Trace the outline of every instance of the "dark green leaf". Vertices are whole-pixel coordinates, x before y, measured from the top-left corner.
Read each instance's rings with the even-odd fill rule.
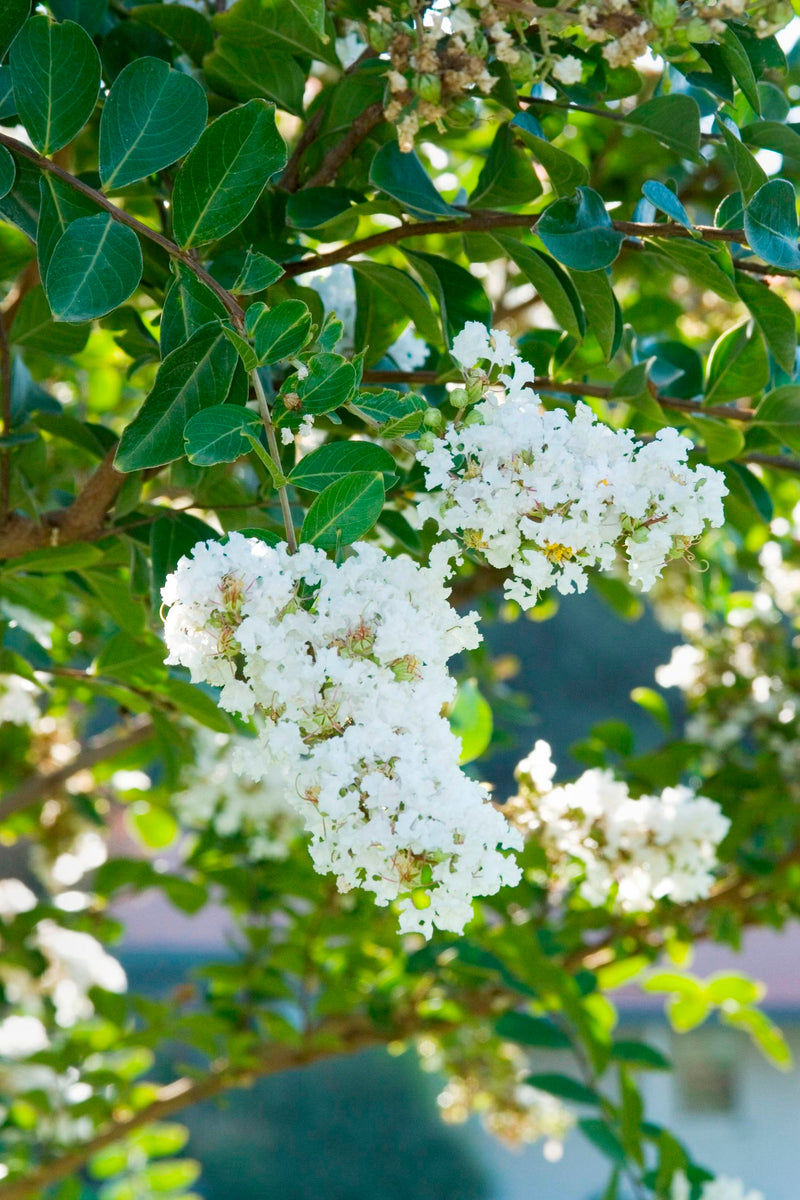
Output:
[[[220,298],[186,266],[179,262],[173,262],[172,266],[175,276],[167,291],[161,318],[160,339],[162,358],[166,356],[186,341],[202,326],[226,318],[227,312]]]
[[[281,108],[298,115],[302,112],[305,76],[300,66],[277,40],[267,44],[235,44],[224,38],[218,38],[212,54],[206,55],[203,63],[204,76],[213,89],[223,95],[239,101],[258,99],[275,102]]]
[[[542,194],[542,186],[529,160],[528,155],[514,144],[514,132],[508,123],[499,126],[474,190],[469,199],[470,207],[497,208],[512,208],[528,203]]]
[[[320,493],[306,514],[301,533],[302,540],[326,549],[331,549],[354,542],[370,530],[379,516],[385,500],[383,477],[380,472],[357,472],[332,483]]]
[[[338,479],[356,472],[383,473],[385,487],[390,486],[395,477],[396,465],[390,453],[382,447],[366,442],[342,441],[328,443],[304,456],[289,474],[289,480],[296,486],[312,492],[320,492]]]
[[[248,295],[257,293],[267,288],[284,274],[283,268],[271,258],[249,247],[240,272],[231,289],[235,293],[241,295]]]
[[[790,124],[784,124],[773,121],[757,121],[743,127],[741,131],[742,140],[748,144],[756,147],[769,149],[800,162],[800,134],[795,126]]]
[[[42,173],[40,183],[40,203],[38,229],[36,238],[40,276],[45,280],[53,250],[70,223],[82,217],[100,215],[100,210],[89,198],[84,196],[50,173]]]
[[[621,312],[606,271],[576,272],[572,281],[584,310],[589,329],[594,333],[606,360],[612,358],[617,351],[621,342],[623,322]]]
[[[293,384],[290,379],[289,386],[293,387],[298,399],[297,413],[301,416],[308,414],[317,415],[331,411],[347,403],[356,385],[356,374],[354,365],[337,354],[327,352],[315,356],[309,363],[308,374],[303,379],[297,378]],[[285,387],[282,391],[282,398],[285,393]]]
[[[276,129],[274,108],[264,101],[253,100],[222,115],[208,127],[181,167],[176,177],[173,195],[173,208],[175,234],[180,246],[187,247],[217,239],[237,227],[252,209],[265,185],[286,163],[286,147]]]
[[[203,14],[182,5],[155,3],[136,6],[130,10],[131,18],[163,34],[178,45],[198,66],[204,57],[213,48],[213,34],[211,24]]]
[[[580,299],[574,283],[560,265],[548,255],[523,243],[510,235],[498,234],[494,237],[506,256],[510,257],[527,280],[532,284],[541,300],[550,310],[560,326],[576,337],[582,337],[585,331],[585,319]]]
[[[794,186],[787,180],[779,178],[769,181],[759,188],[747,204],[744,213],[744,228],[750,247],[767,262],[774,266],[794,270],[800,268],[800,251],[798,247],[798,224]]]
[[[204,326],[185,343],[169,354],[159,368],[153,388],[136,418],[123,432],[116,460],[118,470],[127,471],[164,464],[182,456],[184,452],[184,429],[189,419],[202,409],[223,403],[229,390],[238,358],[237,352],[226,337],[221,325]]]
[[[564,1049],[569,1047],[570,1043],[568,1036],[549,1019],[518,1012],[507,1012],[500,1017],[495,1024],[495,1031],[500,1037],[526,1045],[554,1049]]]
[[[54,322],[43,289],[38,285],[25,296],[17,312],[9,335],[11,342],[53,356],[70,356],[80,352],[84,347],[89,335],[89,327]]]
[[[47,271],[45,288],[50,306],[56,319],[77,323],[87,321],[106,314],[124,302],[135,290],[141,278],[143,265],[142,254],[138,239],[132,230],[116,221],[108,214],[80,218],[70,224],[54,248]]]
[[[228,11],[218,14],[213,21],[214,27],[222,33],[224,38],[239,45],[250,45],[262,52],[269,47],[278,55],[281,63],[290,58],[290,52],[336,65],[337,61],[333,41],[326,26],[323,0],[239,0]],[[292,50],[287,54],[287,45]]]
[[[741,272],[736,272],[735,283],[738,294],[749,310],[760,330],[772,355],[784,371],[790,375],[794,375],[797,344],[796,316],[779,294],[771,289],[768,285]]]
[[[710,463],[716,464],[738,456],[744,448],[744,435],[740,429],[723,421],[692,415],[691,420],[692,425],[701,435],[706,447],[706,457]]]
[[[188,554],[194,545],[200,541],[213,540],[218,536],[215,530],[204,522],[188,513],[172,513],[156,520],[151,528],[150,545],[153,595],[156,608],[160,602],[160,590],[164,583],[168,574],[174,571],[180,558]]]
[[[767,382],[769,374],[769,366],[765,346],[760,333],[751,321],[745,321],[724,332],[713,346],[707,365],[705,403],[719,403],[758,395]]]
[[[49,0],[49,8],[58,21],[71,20],[77,22],[92,36],[99,34],[108,6],[107,0]]]
[[[538,220],[536,231],[548,250],[561,262],[569,268],[580,271],[591,271],[607,267],[616,259],[623,240],[622,234],[615,230],[600,195],[589,187],[579,187],[574,196],[558,200],[544,211]]]
[[[678,152],[682,158],[697,160],[699,156],[700,140],[700,110],[694,98],[684,94],[675,93],[655,97],[636,107],[627,117],[627,121],[652,133],[667,147]]]
[[[0,219],[10,221],[25,233],[32,241],[36,241],[39,210],[39,191],[40,173],[36,167],[25,158],[11,154],[15,162],[15,182],[10,192],[0,199]]]
[[[581,1082],[563,1074],[555,1073],[543,1073],[528,1076],[525,1081],[529,1085],[547,1093],[572,1102],[593,1105],[599,1104],[600,1099],[596,1091]]]
[[[395,199],[412,215],[424,217],[446,216],[451,217],[465,217],[467,213],[453,207],[441,197],[414,151],[404,153],[400,150],[396,139],[391,139],[382,146],[376,154],[370,168],[370,181],[374,187]]]
[[[800,385],[789,384],[777,388],[766,394],[756,409],[755,418],[756,423],[766,426],[778,440],[794,449],[800,448]]]
[[[617,1136],[609,1127],[606,1122],[600,1119],[586,1118],[578,1121],[578,1127],[591,1143],[607,1157],[616,1162],[623,1163],[627,1161],[627,1155],[625,1149]]]
[[[31,11],[30,0],[4,0],[3,14],[3,21],[0,25],[0,60],[4,57],[6,52],[29,16]]]
[[[553,145],[543,137],[539,123],[528,112],[520,112],[512,119],[511,128],[531,151],[536,159],[543,165],[557,193],[562,196],[570,195],[575,188],[588,183],[589,175],[587,168],[569,153]]]
[[[421,287],[409,275],[395,267],[386,264],[366,261],[355,261],[351,264],[357,287],[359,279],[367,280],[376,294],[380,293],[388,302],[398,306],[406,316],[410,317],[417,332],[428,342],[436,344],[440,341],[440,333],[437,321],[427,297]]]
[[[206,124],[208,108],[204,92],[199,83],[188,75],[173,70],[161,59],[145,57],[130,63],[117,77],[105,102],[100,124],[99,153],[100,177],[106,190],[122,187],[156,172],[180,159],[195,145]]]
[[[748,201],[768,179],[767,175],[752,153],[743,144],[739,137],[738,130],[731,129],[726,121],[721,120],[719,124],[740,185],[744,200]]]
[[[749,103],[759,116],[761,112],[761,103],[754,71],[749,58],[741,42],[731,27],[727,25],[718,36],[718,40],[723,62],[741,89]]]
[[[48,155],[68,143],[87,122],[97,101],[101,74],[100,58],[92,40],[81,26],[70,21],[59,24],[42,15],[35,15],[29,19],[12,44],[10,60],[15,100],[20,117],[33,143],[41,153]]]
[[[5,119],[16,115],[16,105],[13,94],[13,87],[10,68],[7,64],[0,67],[0,119]]]
[[[350,209],[352,205],[364,199],[363,194],[350,188],[330,187],[308,187],[289,196],[286,209],[287,221],[297,229],[315,229],[332,221]]]
[[[492,305],[481,284],[473,275],[458,264],[446,258],[420,251],[407,250],[403,252],[438,299],[443,327],[448,343],[463,329],[467,322],[475,320],[489,327],[492,319]]]
[[[245,430],[256,433],[261,421],[256,413],[236,405],[222,404],[203,409],[190,418],[185,427],[184,434],[186,453],[189,461],[199,466],[209,466],[223,462],[232,462],[250,452],[251,445],[245,434]]]
[[[311,315],[304,301],[293,299],[284,301],[269,309],[263,304],[252,304],[247,313],[247,331],[254,341],[256,353],[261,364],[272,364],[298,354],[306,344],[311,331]]]
[[[6,196],[11,190],[14,183],[16,170],[14,158],[8,149],[4,146],[0,146],[0,198]]]

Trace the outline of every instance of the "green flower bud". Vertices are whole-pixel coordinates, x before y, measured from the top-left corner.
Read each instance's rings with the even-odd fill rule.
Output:
[[[389,47],[394,36],[394,31],[392,25],[383,23],[369,22],[367,26],[367,40],[371,48],[379,53],[386,51]]]
[[[465,96],[461,96],[448,110],[444,119],[449,126],[461,128],[470,126],[476,118],[477,108],[473,100]]]
[[[436,436],[431,432],[423,432],[418,440],[419,449],[424,452],[432,451],[436,445]]]
[[[466,388],[456,388],[448,394],[448,401],[451,406],[457,410],[466,407],[469,403],[469,396]]]
[[[414,80],[414,90],[421,99],[430,103],[438,105],[441,101],[442,88],[440,76],[432,74],[422,74],[416,76]]]
[[[516,83],[525,83],[532,79],[536,72],[536,61],[532,52],[526,47],[519,46],[518,49],[518,57],[516,62],[509,64],[509,73],[512,80]]]
[[[423,419],[424,425],[435,432],[440,432],[444,426],[444,418],[440,410],[436,408],[429,407],[425,412]]]

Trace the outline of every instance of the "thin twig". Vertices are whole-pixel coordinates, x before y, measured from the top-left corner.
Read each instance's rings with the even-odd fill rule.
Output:
[[[250,375],[258,402],[261,417],[265,428],[269,452],[277,468],[280,468],[280,453],[268,402],[263,385],[257,370]],[[290,554],[294,554],[297,549],[293,520],[286,487],[278,485],[277,489],[286,536],[287,546]]]

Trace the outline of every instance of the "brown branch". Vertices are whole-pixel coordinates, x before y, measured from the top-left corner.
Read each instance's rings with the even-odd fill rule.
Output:
[[[147,741],[155,731],[149,717],[142,715],[132,719],[122,731],[118,728],[107,730],[88,740],[68,762],[54,771],[35,773],[27,778],[0,801],[0,822],[15,813],[49,798],[58,791],[75,775]]]
[[[113,504],[126,476],[116,470],[113,464],[116,448],[111,448],[84,488],[67,508],[49,511],[39,521],[12,513],[0,529],[0,559],[14,558],[33,550],[85,540],[94,540],[108,532],[105,523],[106,514]]]
[[[754,419],[753,409],[738,408],[731,406],[704,406],[700,402],[666,395],[655,394],[653,398],[660,404],[670,409],[696,414],[700,416],[740,421],[746,423]],[[528,386],[539,391],[608,399],[614,399],[612,385],[593,384],[582,381],[562,381],[549,376],[536,376]],[[365,383],[403,383],[425,385],[439,382],[440,378],[436,371],[415,371],[409,372],[397,371],[365,370],[363,377]]]
[[[182,262],[208,287],[218,296],[236,323],[241,325],[245,313],[232,294],[199,265],[189,250],[182,249],[175,243],[118,207],[101,192],[74,176],[54,162],[38,154],[30,147],[0,130],[0,144],[30,161],[40,170],[52,174],[74,190],[81,193],[105,211],[115,220],[158,245],[172,257]]]
[[[320,187],[334,180],[340,168],[352,154],[356,148],[383,119],[383,102],[375,102],[370,105],[353,121],[344,137],[327,151],[319,168],[304,186],[311,187]]]

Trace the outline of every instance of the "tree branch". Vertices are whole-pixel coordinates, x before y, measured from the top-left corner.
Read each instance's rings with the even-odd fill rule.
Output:
[[[148,716],[140,715],[131,720],[121,733],[119,728],[108,729],[85,742],[70,761],[53,771],[32,774],[0,801],[0,822],[15,813],[49,798],[77,774],[130,749],[148,740],[154,732],[153,724]]]
[[[383,119],[383,102],[375,102],[370,105],[353,121],[344,137],[327,151],[317,172],[310,178],[305,186],[310,187],[320,187],[334,180],[340,168],[347,160],[356,148]]]
[[[116,221],[131,228],[134,232],[158,245],[172,257],[179,260],[218,296],[238,326],[243,322],[244,312],[235,297],[202,268],[189,251],[184,250],[162,234],[146,225],[117,206],[102,193],[71,174],[54,162],[40,155],[29,146],[0,130],[0,143],[33,163],[40,170],[52,174],[73,189],[84,195],[110,215]]]
[[[106,532],[105,519],[126,477],[113,466],[116,448],[111,448],[85,486],[68,507],[45,513],[40,521],[12,513],[0,529],[0,559],[13,558],[37,549],[84,540],[94,540]]]

